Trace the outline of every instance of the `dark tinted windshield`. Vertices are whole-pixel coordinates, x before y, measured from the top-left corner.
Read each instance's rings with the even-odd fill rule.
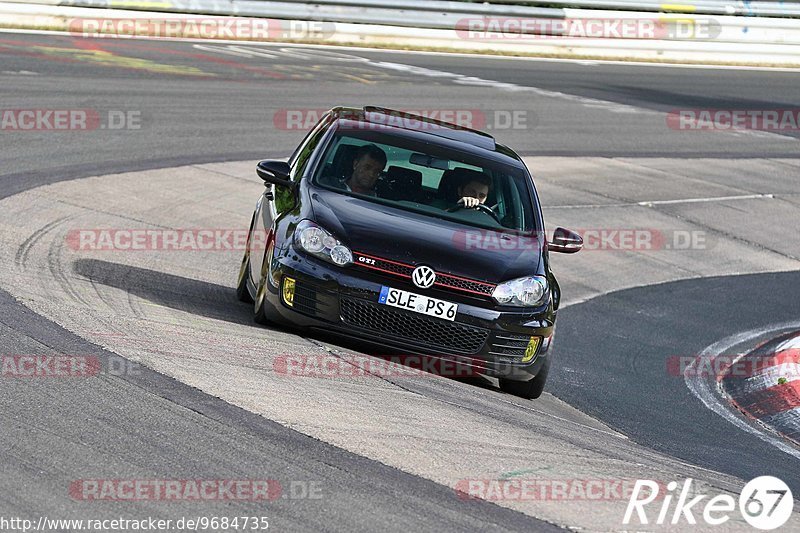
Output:
[[[529,187],[525,173],[520,169],[433,144],[412,140],[378,131],[361,131],[350,129],[338,132],[332,141],[314,178],[316,184],[374,201],[434,217],[449,219],[473,226],[530,232],[534,230],[536,225]]]

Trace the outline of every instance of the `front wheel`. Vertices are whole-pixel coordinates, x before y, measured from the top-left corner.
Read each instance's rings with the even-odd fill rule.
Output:
[[[262,270],[257,288],[254,304],[254,319],[256,323],[270,326],[271,322],[265,309],[266,301],[266,296],[268,289],[267,285],[269,282],[267,279],[269,272],[268,264],[271,259],[273,247],[271,243],[267,248],[262,265]]]
[[[247,282],[250,275],[250,268],[249,251],[246,250],[241,264],[236,291],[236,293],[238,300],[247,303],[255,303],[248,289]]]
[[[550,358],[547,356],[538,374],[532,380],[524,382],[509,380],[501,378],[499,380],[500,387],[504,392],[527,399],[536,399],[540,397],[543,392],[549,370],[550,362]]]
[[[250,244],[251,236],[255,222],[255,214],[254,214],[249,228],[246,242],[244,255],[241,263],[236,292],[238,300],[247,303],[253,303],[253,299],[250,294],[248,289],[247,282],[250,276]]]

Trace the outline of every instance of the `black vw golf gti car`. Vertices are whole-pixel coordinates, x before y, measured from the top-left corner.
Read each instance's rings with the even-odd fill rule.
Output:
[[[521,158],[487,134],[443,122],[381,108],[334,108],[310,131],[288,161],[261,161],[256,170],[267,186],[256,206],[238,281],[238,297],[254,304],[255,321],[324,330],[370,343],[389,350],[467,366],[480,374],[497,377],[502,390],[531,399],[541,395],[547,376],[561,289],[549,267],[548,252],[574,253],[582,248],[581,236],[559,227],[547,241],[540,205],[533,181]]]

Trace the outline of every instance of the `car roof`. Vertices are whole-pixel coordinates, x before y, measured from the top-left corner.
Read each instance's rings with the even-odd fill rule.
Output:
[[[472,153],[496,161],[522,168],[525,168],[518,155],[508,147],[497,143],[494,138],[489,134],[450,123],[411,113],[373,106],[368,106],[363,108],[337,107],[331,110],[339,124],[346,129],[347,125],[355,125],[359,123],[366,123],[378,125],[382,133],[389,133],[401,136],[435,143],[452,149]]]

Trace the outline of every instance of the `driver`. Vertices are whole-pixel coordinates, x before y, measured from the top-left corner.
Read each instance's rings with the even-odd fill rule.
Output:
[[[430,205],[446,211],[453,211],[459,208],[477,208],[481,205],[485,204],[492,187],[492,180],[487,174],[471,170],[468,174],[460,176],[460,184],[456,186],[454,193],[449,200],[443,199],[437,199]]]
[[[461,186],[457,188],[457,194],[460,199],[456,202],[467,208],[474,208],[485,203],[491,188],[492,183],[490,178],[483,173],[472,178]]]

